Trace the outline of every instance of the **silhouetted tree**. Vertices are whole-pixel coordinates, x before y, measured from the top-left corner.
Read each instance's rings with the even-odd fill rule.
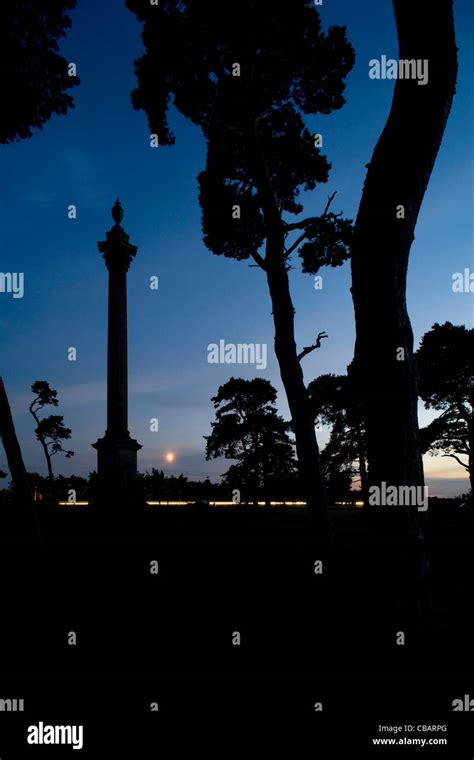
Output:
[[[347,501],[352,500],[352,481],[355,471],[352,462],[348,460],[347,452],[340,445],[341,430],[344,426],[341,418],[339,418],[334,425],[328,442],[321,452],[321,463],[323,474],[325,480],[329,504],[333,504],[337,501]]]
[[[37,426],[35,430],[35,434],[43,449],[47,463],[49,479],[53,482],[54,478],[52,467],[52,456],[60,452],[64,453],[67,458],[73,457],[74,452],[63,448],[62,441],[70,439],[71,435],[71,430],[63,425],[64,417],[59,415],[50,415],[41,419],[38,415],[39,410],[47,406],[58,407],[57,391],[50,388],[49,383],[45,381],[36,381],[32,386],[32,392],[36,395],[29,407],[29,410],[35,420]]]
[[[300,214],[304,208],[297,200],[300,189],[311,190],[328,179],[329,164],[318,148],[318,142],[305,125],[302,114],[328,113],[343,106],[344,79],[354,63],[354,54],[342,27],[331,27],[327,33],[322,33],[320,17],[311,0],[292,0],[291,7],[268,0],[217,3],[213,0],[164,0],[152,8],[147,0],[127,0],[127,6],[144,24],[143,41],[147,52],[134,64],[139,85],[132,95],[133,107],[145,110],[152,133],[157,135],[162,146],[175,142],[166,118],[171,96],[177,109],[201,128],[207,143],[207,167],[199,176],[200,201],[205,245],[214,253],[241,260],[252,259],[265,274],[271,299],[275,333],[275,350],[292,418],[300,475],[309,507],[323,523],[327,521],[325,492],[319,464],[319,452],[300,361],[294,333],[294,311],[288,277],[291,254],[299,249],[305,271],[315,274],[322,265],[338,266],[348,256],[351,222],[329,211],[331,196],[322,215],[291,223],[284,218],[286,214]]]
[[[65,91],[79,82],[77,76],[68,76],[68,61],[58,53],[58,41],[72,24],[67,12],[76,6],[76,0],[16,0],[0,4],[0,78],[2,97],[2,114],[0,120],[0,143],[7,143],[31,137],[31,128],[41,128],[53,114],[64,114],[74,105],[73,100]]]
[[[417,416],[418,395],[412,331],[406,305],[406,282],[409,254],[421,205],[440,146],[454,95],[457,72],[457,53],[451,0],[439,0],[435,6],[428,0],[393,0],[401,59],[427,59],[429,66],[428,84],[420,85],[413,79],[400,79],[396,81],[390,114],[370,161],[354,231],[352,250],[352,287],[356,324],[356,339],[353,372],[360,399],[364,405],[367,429],[367,443],[370,484],[379,485],[383,481],[392,485],[422,485],[424,481]]]
[[[211,500],[223,498],[227,495],[222,485],[218,483],[213,483],[207,478],[203,481],[192,481],[182,474],[178,476],[171,475],[167,475],[162,471],[152,467],[151,472],[147,471],[139,476],[142,480],[144,488],[145,497],[150,500],[161,500],[165,501],[174,500],[192,501],[199,500]]]
[[[206,444],[206,459],[222,457],[238,460],[223,477],[229,486],[246,492],[250,498],[256,498],[260,493],[267,494],[270,487],[292,475],[296,471],[292,445],[288,433],[288,425],[277,413],[276,404],[277,393],[269,381],[262,378],[250,380],[232,378],[219,388],[217,395],[211,399],[216,410],[216,421],[211,423],[212,431],[211,436],[205,436]]]
[[[147,471],[142,477],[143,479],[146,498],[158,500],[190,500],[191,498],[188,492],[188,478],[181,473],[178,477],[173,475],[168,476],[162,471],[152,467],[151,472]]]
[[[352,466],[357,461],[363,499],[367,499],[367,484],[366,453],[365,427],[361,405],[352,397],[349,377],[341,375],[326,374],[320,376],[308,384],[308,393],[313,406],[316,425],[327,425],[331,427],[330,439],[324,450],[326,464],[331,459],[334,467],[346,468],[354,473]]]
[[[468,329],[464,326],[456,326],[446,321],[443,325],[436,323],[423,337],[416,355],[416,360],[419,372],[419,393],[427,408],[442,411],[442,414],[426,427],[420,430],[423,452],[440,453],[457,461],[469,474],[471,488],[474,493],[474,329]],[[467,457],[467,462],[462,461],[458,456]]]

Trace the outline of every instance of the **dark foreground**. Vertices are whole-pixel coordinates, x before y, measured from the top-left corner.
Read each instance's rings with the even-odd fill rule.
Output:
[[[84,746],[79,757],[115,757],[120,747],[132,758],[207,756],[229,757],[234,750],[267,755],[277,745],[290,757],[336,758],[349,756],[473,758],[474,754],[474,712],[473,517],[467,509],[431,509],[423,547],[404,538],[393,515],[371,516],[363,510],[332,510],[334,536],[330,542],[319,539],[303,509],[151,507],[124,515],[111,504],[99,509],[39,506],[35,520],[5,511],[1,518],[2,625],[0,631],[0,699],[24,698],[25,712],[0,712],[0,759],[69,755],[73,747],[29,746],[26,742],[27,727],[34,723],[84,724]],[[373,738],[446,740],[448,744],[375,746]],[[430,581],[417,581],[421,550],[430,560]],[[473,698],[472,711],[453,710],[453,700]],[[165,751],[164,741],[171,736],[174,752]],[[402,727],[397,733],[381,727]]]

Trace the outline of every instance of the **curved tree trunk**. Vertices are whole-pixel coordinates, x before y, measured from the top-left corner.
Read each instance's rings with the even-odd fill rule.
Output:
[[[393,0],[399,41],[399,59],[428,59],[428,83],[424,85],[413,79],[398,79],[388,120],[376,146],[369,165],[355,227],[352,257],[352,288],[356,325],[356,340],[353,372],[359,398],[363,404],[367,427],[368,485],[423,485],[424,481],[417,416],[417,382],[413,348],[413,335],[406,304],[406,280],[409,254],[421,205],[441,142],[454,95],[457,71],[457,52],[454,30],[452,0],[439,0],[435,5],[429,0]],[[401,215],[400,206],[404,206],[404,218],[396,218]]]
[[[38,436],[38,439],[42,447],[45,457],[47,463],[48,475],[49,480],[52,488],[54,477],[52,467],[51,456],[47,447],[46,442],[42,436]],[[40,425],[40,420],[33,408],[34,401],[29,408],[32,415],[37,425],[38,430]]]
[[[274,346],[282,380],[286,394],[292,420],[298,463],[298,471],[309,513],[323,535],[329,530],[326,491],[321,469],[319,452],[314,424],[314,418],[303,375],[294,334],[294,316],[295,312],[290,291],[287,264],[285,257],[283,226],[280,209],[268,174],[264,150],[259,139],[256,122],[252,121],[248,131],[249,149],[253,162],[257,189],[263,210],[266,228],[266,251],[265,260],[260,263],[266,274],[269,291],[272,303],[272,311],[275,330]]]
[[[12,479],[17,500],[22,507],[30,506],[31,502],[31,496],[27,473],[23,460],[19,443],[16,434],[7,395],[2,378],[0,376],[0,435],[2,439]]]
[[[320,459],[311,407],[300,363],[297,357],[297,348],[294,335],[294,309],[289,288],[288,274],[283,254],[283,239],[273,241],[270,236],[267,242],[267,281],[272,302],[275,331],[274,345],[283,384],[285,389],[292,420],[295,440],[299,474],[309,511],[324,531],[328,523],[326,493],[320,465]]]

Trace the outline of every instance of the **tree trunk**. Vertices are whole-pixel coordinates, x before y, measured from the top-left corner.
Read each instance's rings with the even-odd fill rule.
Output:
[[[308,510],[321,533],[328,533],[329,529],[326,491],[321,469],[313,415],[298,356],[294,333],[294,309],[290,292],[287,265],[284,254],[284,235],[280,209],[268,172],[264,149],[259,138],[256,120],[250,118],[248,129],[248,149],[266,226],[266,253],[263,267],[266,274],[271,301],[275,332],[274,347],[292,419],[298,463],[298,473]]]
[[[471,406],[472,412],[468,424],[468,447],[469,451],[468,456],[468,469],[471,491],[471,498],[474,502],[474,408],[471,402]]]
[[[16,434],[6,391],[3,380],[0,376],[0,435],[2,439],[17,499],[21,506],[28,506],[31,502],[30,489],[26,469],[24,464],[20,447]]]
[[[365,506],[367,505],[368,493],[368,483],[366,459],[363,436],[359,425],[356,426],[357,447],[361,487],[362,496]]]
[[[273,241],[271,235],[267,242],[267,280],[272,303],[272,307],[275,330],[274,346],[282,380],[286,393],[292,420],[296,446],[299,474],[309,511],[323,529],[327,524],[327,503],[325,487],[320,465],[320,459],[312,412],[303,376],[301,365],[297,357],[297,348],[294,335],[294,309],[289,288],[288,274],[283,254],[283,239],[278,236]]]
[[[423,485],[424,481],[417,416],[417,380],[413,349],[413,335],[406,304],[406,280],[409,254],[421,205],[441,142],[454,95],[457,70],[457,56],[451,0],[438,0],[435,6],[430,0],[394,0],[400,59],[428,59],[428,84],[418,84],[416,80],[397,79],[390,113],[369,165],[355,227],[352,254],[352,288],[356,325],[356,341],[353,371],[358,397],[363,404],[367,429],[368,485]],[[396,218],[401,215],[400,206],[404,206],[404,218]]]
[[[52,486],[54,479],[54,474],[53,474],[51,458],[46,444],[44,440],[40,438],[40,442],[43,448],[45,456],[47,463],[48,473],[48,477]]]
[[[45,442],[44,438],[38,435],[38,439],[43,449],[47,464],[48,473],[48,477],[52,488],[53,486],[54,476],[52,468],[51,456],[47,447],[46,440]],[[33,409],[34,401],[29,408],[32,415],[39,429],[40,421],[37,415]]]

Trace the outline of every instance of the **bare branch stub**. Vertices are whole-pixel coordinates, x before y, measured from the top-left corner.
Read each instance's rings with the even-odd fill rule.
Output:
[[[303,350],[298,354],[297,358],[300,362],[304,357],[321,346],[321,340],[328,337],[327,332],[323,331],[318,334],[315,344],[303,348]]]

